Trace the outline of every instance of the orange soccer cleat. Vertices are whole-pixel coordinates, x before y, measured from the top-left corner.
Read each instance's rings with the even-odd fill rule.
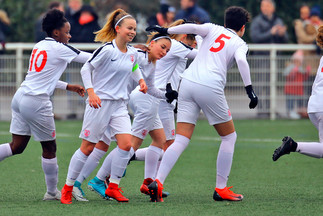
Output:
[[[116,200],[119,202],[128,202],[129,200],[129,199],[125,197],[120,193],[122,192],[123,194],[123,191],[118,186],[118,184],[112,183],[110,182],[108,187],[105,192],[105,193],[107,196]]]
[[[213,199],[216,201],[221,201],[225,200],[232,201],[241,201],[243,199],[243,195],[239,194],[236,194],[231,191],[232,186],[230,187],[226,187],[222,189],[217,188],[216,187],[213,195]]]
[[[153,181],[153,179],[149,178],[145,178],[147,179],[144,179],[143,183],[140,188],[141,193],[148,195],[150,195],[148,187],[148,185],[152,183]]]
[[[72,204],[72,196],[73,186],[69,186],[65,184],[63,188],[62,187],[61,196],[61,203],[64,204]]]

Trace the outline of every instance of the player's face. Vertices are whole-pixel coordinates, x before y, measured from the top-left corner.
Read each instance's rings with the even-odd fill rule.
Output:
[[[68,43],[68,41],[69,41],[71,37],[70,32],[71,27],[69,22],[66,22],[62,28],[58,30],[54,30],[54,36],[56,36],[56,41],[63,43]]]
[[[152,57],[154,60],[158,60],[165,56],[170,49],[171,45],[171,41],[169,39],[163,38],[156,41],[152,41],[151,44],[150,49],[150,53]]]
[[[122,24],[116,28],[116,30],[119,36],[122,37],[125,42],[131,42],[134,38],[136,35],[136,21],[134,19],[130,18],[125,18],[122,22]]]

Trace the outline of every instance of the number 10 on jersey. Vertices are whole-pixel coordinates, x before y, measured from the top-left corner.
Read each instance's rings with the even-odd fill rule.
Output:
[[[31,57],[29,71],[31,71],[34,65],[36,73],[37,72],[39,72],[45,67],[47,60],[47,52],[44,50],[43,50],[39,52],[38,53],[36,57],[36,60],[35,57],[36,53],[37,53],[38,49],[34,49],[32,52],[32,56]],[[38,59],[42,56],[41,62],[39,66],[38,67],[38,63],[37,65]],[[35,59],[35,61],[33,60]]]

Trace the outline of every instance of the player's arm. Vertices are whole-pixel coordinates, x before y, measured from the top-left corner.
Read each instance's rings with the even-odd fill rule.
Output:
[[[247,51],[246,51],[243,49],[237,49],[237,50],[235,53],[235,57],[239,71],[241,75],[246,91],[247,94],[250,99],[249,108],[252,109],[256,107],[258,103],[258,98],[254,92],[252,86],[250,74],[250,70],[249,65],[247,61],[246,56]]]
[[[168,28],[164,28],[159,26],[151,26],[146,29],[146,31],[157,31],[164,34],[196,34],[201,36],[204,37],[208,34],[209,30],[209,24],[195,24],[187,23],[189,24],[184,24]]]
[[[72,60],[76,62],[82,63],[84,64],[92,55],[91,53],[85,52],[84,51],[80,51],[80,53]]]
[[[84,97],[85,90],[83,86],[76,84],[68,84],[67,82],[61,81],[59,80],[57,83],[55,88],[61,89],[64,90],[72,91],[77,93],[82,97]]]
[[[83,83],[88,94],[88,101],[90,106],[95,108],[96,109],[100,107],[101,107],[101,101],[94,91],[93,87],[91,74],[94,69],[90,62],[87,61],[83,66],[81,69],[81,74]]]
[[[143,78],[142,73],[139,67],[138,63],[135,63],[134,67],[133,67],[131,76],[134,81],[138,83],[139,83],[140,89],[138,90],[144,93],[147,93],[148,88],[144,79]]]

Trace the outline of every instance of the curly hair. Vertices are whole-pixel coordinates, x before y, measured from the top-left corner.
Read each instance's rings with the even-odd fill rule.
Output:
[[[232,6],[228,8],[225,11],[224,21],[225,27],[230,28],[236,31],[238,31],[240,30],[242,26],[251,21],[251,16],[249,12],[243,8],[241,7],[236,6]]]
[[[43,19],[42,26],[43,31],[46,32],[47,35],[51,37],[52,35],[53,30],[62,28],[66,22],[68,22],[66,18],[64,17],[64,13],[61,11],[57,9],[50,9],[45,15]]]
[[[318,30],[318,35],[317,33],[316,41],[317,45],[321,47],[323,50],[323,25],[321,25]]]

